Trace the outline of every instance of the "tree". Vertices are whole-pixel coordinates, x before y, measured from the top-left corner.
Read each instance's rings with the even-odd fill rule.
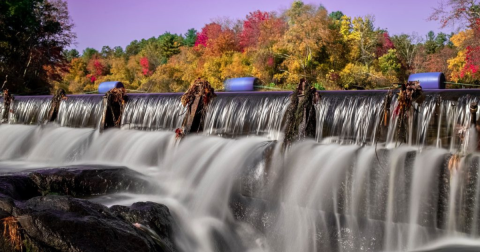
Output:
[[[51,86],[50,82],[54,80],[60,80],[61,76],[57,74],[66,70],[66,60],[63,51],[75,39],[75,34],[71,31],[73,26],[69,16],[66,2],[59,0],[2,0],[0,4],[0,83],[5,83],[5,87],[16,93],[32,93],[36,94],[49,93]]]
[[[465,31],[462,31],[451,37],[452,43],[459,49],[457,55],[453,58],[448,60],[448,67],[451,71],[451,79],[455,81],[463,81],[467,82],[472,81],[479,77],[479,65],[480,59],[476,58],[479,53],[474,51],[479,49],[468,44],[475,35],[473,29],[469,29]]]
[[[197,29],[196,31],[193,27],[192,29],[189,29],[185,34],[184,45],[189,47],[193,47],[197,38]]]
[[[379,58],[379,62],[380,68],[383,73],[387,75],[395,75],[399,73],[401,68],[401,66],[400,62],[397,57],[396,50],[394,49],[389,49],[388,52]]]
[[[207,43],[209,39],[215,39],[221,33],[222,29],[221,25],[217,23],[209,23],[202,28],[201,32],[197,34],[197,38],[194,47],[201,46],[207,47]]]
[[[375,57],[375,53],[377,42],[377,34],[373,25],[374,19],[372,16],[367,16],[365,17],[359,17],[355,18],[352,22],[353,29],[351,35],[355,42],[358,49],[358,59],[362,62],[368,67],[372,62]]]
[[[258,11],[252,12],[248,15],[247,15],[246,19],[243,23],[243,29],[240,35],[240,47],[244,50],[249,47],[251,48],[256,47],[259,40],[260,35],[262,26],[270,17],[269,13]]]
[[[88,47],[86,48],[85,48],[82,54],[82,59],[85,60],[83,61],[88,63],[91,59],[99,56],[99,52],[96,49]]]
[[[133,40],[126,48],[125,51],[126,56],[128,57],[136,55],[141,51],[141,47],[138,41],[137,40]]]
[[[120,46],[115,46],[113,49],[113,54],[115,58],[119,58],[124,56],[125,54],[122,47]]]
[[[399,34],[401,35],[396,35],[391,38],[393,42],[400,60],[402,64],[406,71],[415,71],[414,63],[415,57],[418,51],[419,44],[422,40],[415,34],[408,35],[406,34]]]
[[[435,34],[433,31],[429,31],[426,38],[427,38],[425,44],[425,52],[428,54],[432,54],[436,52],[437,50],[437,45],[435,41]]]
[[[439,21],[444,29],[446,26],[455,24],[460,25],[461,28],[467,28],[474,29],[480,25],[478,21],[480,18],[480,5],[478,0],[448,0],[446,4],[441,4],[434,12],[430,17],[431,20]]]
[[[446,5],[441,5],[432,15],[430,19],[440,21],[443,27],[453,24],[460,24],[461,27],[467,29],[450,38],[453,43],[458,49],[458,53],[457,56],[449,61],[449,67],[452,71],[452,79],[456,81],[461,80],[466,80],[473,81],[480,77],[479,75],[480,63],[480,4],[478,0],[449,0]]]
[[[207,55],[214,56],[219,56],[225,52],[234,51],[238,50],[237,40],[235,34],[233,30],[227,27],[223,28],[220,24],[216,23],[211,23],[203,27],[201,32],[197,35],[197,39],[195,43],[195,47],[203,47],[206,49],[205,52]]]
[[[315,80],[317,76],[322,75],[326,72],[325,66],[330,63],[330,58],[327,51],[330,47],[332,51],[336,49],[335,37],[331,35],[337,32],[329,28],[331,20],[326,10],[312,5],[305,5],[298,2],[294,2],[291,8],[285,12],[289,21],[290,19],[289,28],[286,32],[283,39],[273,51],[284,59],[282,63],[283,68],[283,72],[275,75],[276,80],[284,80],[288,83],[296,83],[301,77],[306,77],[311,80]]]
[[[179,53],[180,51],[179,47],[183,45],[183,39],[181,36],[167,32],[159,36],[158,40],[159,46],[159,51],[164,58],[168,59],[172,56]]]
[[[341,19],[344,15],[343,12],[339,11],[334,11],[336,12],[331,12],[329,15],[329,16],[332,20],[341,21]]]
[[[109,58],[113,56],[114,52],[109,46],[103,46],[100,53],[101,57],[105,58]]]
[[[63,55],[68,62],[70,62],[74,59],[77,58],[81,57],[80,56],[79,52],[75,49],[70,49],[72,50],[65,50],[63,51]]]
[[[388,33],[389,32],[384,32],[378,34],[376,54],[376,57],[380,57],[387,53],[390,49],[394,49],[395,47]]]
[[[64,80],[69,83],[68,87],[69,91],[73,93],[83,93],[88,81],[86,75],[87,70],[86,69],[86,63],[80,58],[74,58],[70,63],[69,72],[64,76]]]

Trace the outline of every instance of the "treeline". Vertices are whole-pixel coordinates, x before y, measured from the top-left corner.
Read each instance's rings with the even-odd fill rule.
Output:
[[[224,79],[251,75],[260,79],[263,86],[284,89],[293,89],[300,78],[306,77],[318,89],[368,89],[386,87],[396,82],[405,82],[410,73],[439,71],[445,73],[448,80],[455,82],[476,83],[480,80],[478,69],[480,65],[480,8],[477,0],[449,0],[446,5],[447,9],[437,9],[431,18],[446,26],[455,21],[465,26],[456,34],[439,33],[390,35],[388,31],[377,26],[373,16],[349,17],[339,11],[329,12],[323,7],[294,1],[290,8],[280,13],[256,11],[247,15],[244,20],[220,20],[207,24],[199,31],[192,29],[181,35],[166,33],[159,36],[132,42],[125,48],[105,46],[98,50],[89,47],[80,54],[77,50],[63,50],[74,39],[65,3],[61,0],[7,0],[0,3],[2,11],[0,17],[0,63],[0,82],[23,93],[44,93],[57,88],[63,88],[71,93],[95,92],[102,81],[122,81],[128,89],[146,92],[183,92],[196,78],[203,78],[209,81],[215,89],[222,90]],[[25,12],[33,12],[30,16],[16,10],[26,7]],[[41,11],[35,11],[40,5]],[[28,21],[28,26],[22,23]]]

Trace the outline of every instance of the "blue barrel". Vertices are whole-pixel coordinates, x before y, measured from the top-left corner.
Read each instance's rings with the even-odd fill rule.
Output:
[[[444,74],[440,72],[431,72],[427,73],[421,73],[411,74],[408,79],[408,81],[419,81],[421,86],[423,90],[428,89],[445,89],[445,83],[446,79]]]
[[[240,91],[254,91],[255,80],[256,82],[257,78],[254,77],[243,77],[239,78],[235,78],[227,79],[224,83],[224,87],[225,91],[233,91],[231,92]]]
[[[107,92],[113,88],[124,88],[124,87],[123,83],[116,81],[112,81],[108,82],[104,82],[99,85],[98,89],[98,93],[103,94]]]

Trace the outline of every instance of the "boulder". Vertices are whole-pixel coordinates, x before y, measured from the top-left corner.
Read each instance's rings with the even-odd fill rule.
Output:
[[[129,192],[142,193],[154,190],[153,186],[149,183],[143,175],[125,167],[107,167],[103,168],[77,167],[69,167],[67,168],[60,168],[45,170],[41,170],[32,172],[29,177],[36,185],[42,195],[52,194],[69,195],[76,197],[83,197],[95,195],[102,195],[120,192]]]
[[[138,202],[129,207],[121,206],[112,206],[110,209],[116,216],[128,222],[138,226],[147,233],[150,233],[157,243],[159,245],[166,251],[175,251],[173,243],[172,226],[173,221],[168,208],[166,206],[152,202]]]
[[[110,208],[87,200],[72,197],[88,197],[123,192],[151,192],[155,189],[141,174],[123,167],[116,168],[69,167],[53,169],[40,170],[0,176],[0,229],[4,235],[0,237],[0,251],[129,251],[176,251],[172,236],[172,218],[167,207],[163,205],[151,202],[137,202],[130,207],[122,206],[114,206]]]

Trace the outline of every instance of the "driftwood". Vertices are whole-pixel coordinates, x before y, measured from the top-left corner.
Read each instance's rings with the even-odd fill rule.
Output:
[[[66,100],[68,99],[66,93],[64,89],[58,89],[52,99],[50,109],[48,115],[48,122],[52,122],[55,121],[58,115],[60,104],[62,100]]]
[[[121,120],[125,106],[125,104],[128,100],[128,96],[126,95],[126,91],[123,87],[121,88],[113,88],[106,93],[103,98],[103,104],[104,108],[101,127],[100,126],[100,130],[102,130],[113,127],[120,127],[121,123]]]
[[[316,89],[309,84],[305,79],[301,79],[299,84],[293,93],[290,98],[290,104],[283,120],[286,122],[285,131],[284,147],[288,146],[297,140],[301,140],[307,138],[314,138],[316,131],[316,114],[315,105],[318,101],[320,97]]]
[[[4,105],[3,110],[2,118],[1,122],[4,123],[4,122],[8,122],[10,112],[14,112],[10,109],[11,104],[14,99],[13,95],[10,94],[8,89],[4,89],[3,92]]]
[[[408,119],[413,117],[413,109],[412,105],[416,102],[419,106],[424,102],[425,96],[418,80],[413,82],[409,82],[406,84],[402,84],[402,85],[398,94],[398,104],[393,115],[397,116],[397,133],[396,135],[397,141],[407,142],[407,133],[408,125],[407,127]]]
[[[178,139],[192,132],[199,132],[203,131],[204,118],[207,111],[208,107],[211,102],[216,96],[214,89],[210,86],[209,82],[201,79],[197,79],[190,87],[181,98],[182,105],[187,108],[187,112],[182,123],[182,127],[175,130],[176,136]]]

